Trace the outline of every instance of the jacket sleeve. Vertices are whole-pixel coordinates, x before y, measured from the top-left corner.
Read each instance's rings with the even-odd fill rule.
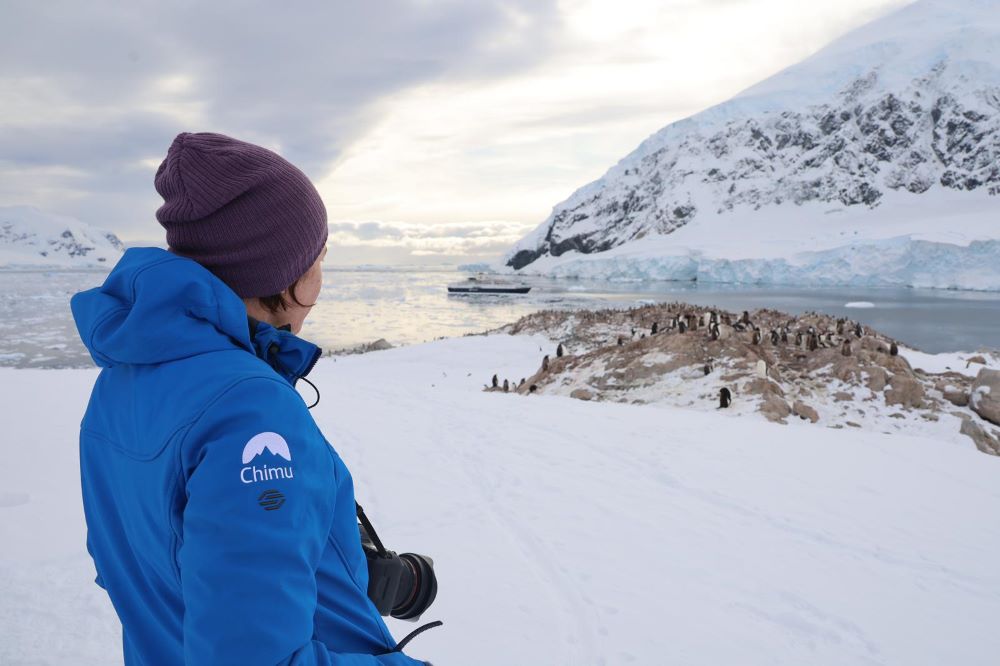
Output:
[[[335,470],[331,453],[297,392],[280,379],[257,378],[241,381],[210,404],[185,436],[180,455],[186,482],[186,501],[182,512],[181,543],[177,554],[184,608],[183,626],[185,665],[255,664],[309,666],[411,666],[423,663],[396,652],[380,656],[337,653],[313,638],[317,598],[316,570],[327,540],[335,502]]]

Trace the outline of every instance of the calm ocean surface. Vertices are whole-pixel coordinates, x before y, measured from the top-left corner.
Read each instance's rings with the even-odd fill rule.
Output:
[[[534,288],[525,296],[483,295],[448,295],[446,285],[468,277],[453,269],[324,269],[324,290],[300,335],[330,351],[384,338],[394,345],[409,344],[492,329],[540,309],[627,307],[655,301],[679,300],[701,305],[713,305],[733,311],[769,307],[795,314],[810,310],[851,317],[927,352],[1000,349],[1000,293],[900,289],[755,287],[666,282],[639,284],[536,279],[523,280]],[[77,291],[102,284],[106,273],[94,271],[0,271],[0,365],[23,367],[84,367],[93,364],[79,339],[69,309],[69,297]],[[845,308],[845,303],[870,301],[874,308]]]

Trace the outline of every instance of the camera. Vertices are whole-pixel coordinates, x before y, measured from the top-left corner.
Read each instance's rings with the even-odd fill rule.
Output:
[[[434,601],[437,591],[437,582],[433,567],[433,560],[428,556],[412,553],[399,554],[385,549],[363,511],[358,504],[359,529],[361,542],[367,560],[369,579],[367,594],[381,615],[415,622]]]

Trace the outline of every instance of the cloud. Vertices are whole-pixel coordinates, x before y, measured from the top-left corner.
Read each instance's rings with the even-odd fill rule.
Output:
[[[323,196],[343,247],[393,258],[507,250],[498,244],[513,233],[480,220],[509,220],[527,230],[541,222],[555,204],[594,178],[663,126],[723,100],[813,52],[838,35],[908,0],[847,0],[837,3],[802,3],[795,0],[375,0],[356,2],[246,0],[147,2],[5,0],[0,19],[0,204],[28,204],[113,229],[127,240],[162,235],[153,215],[161,202],[152,185],[154,170],[178,131],[219,131],[275,149],[307,172]]]
[[[485,261],[495,259],[530,229],[530,224],[500,221],[436,224],[432,225],[402,222],[354,221],[330,223],[330,229],[328,262],[340,264],[368,263],[373,251],[387,253],[415,264],[419,258],[431,258],[441,262]]]
[[[160,202],[151,184],[155,168],[177,131],[219,131],[275,149],[316,179],[379,117],[391,96],[415,84],[442,79],[457,81],[507,76],[546,57],[550,36],[558,33],[558,15],[553,1],[368,0],[364,2],[303,2],[292,5],[267,1],[194,3],[44,2],[17,0],[4,3],[0,25],[0,91],[4,112],[0,122],[0,203],[27,202],[105,221],[125,236],[149,234],[148,220]]]

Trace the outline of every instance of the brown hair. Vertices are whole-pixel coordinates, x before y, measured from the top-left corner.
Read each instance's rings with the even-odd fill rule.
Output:
[[[273,314],[277,313],[278,309],[287,310],[290,306],[281,293],[271,295],[258,297],[258,299],[265,308]],[[314,307],[316,303],[309,305],[302,304],[297,298],[295,292],[295,288],[300,280],[298,279],[287,288],[294,303],[302,307]]]

